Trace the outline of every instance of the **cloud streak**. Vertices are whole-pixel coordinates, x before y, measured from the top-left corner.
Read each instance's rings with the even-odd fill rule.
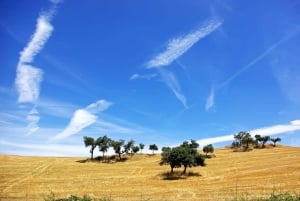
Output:
[[[158,71],[163,81],[167,86],[174,94],[178,100],[182,103],[185,108],[188,108],[187,101],[185,95],[182,93],[181,88],[177,80],[176,76],[172,72],[165,69],[158,69]]]
[[[275,49],[283,43],[287,41],[300,32],[300,28],[298,26],[294,31],[284,37],[275,43],[273,44],[261,54],[249,63],[244,66],[239,70],[228,78],[222,83],[220,84],[218,88],[222,88],[227,85],[233,80],[241,74],[253,66],[264,58],[269,54]]]
[[[113,104],[105,100],[98,100],[98,101],[89,105],[85,108],[76,110],[73,115],[68,125],[64,130],[53,137],[52,140],[57,141],[57,140],[61,140],[68,137],[76,134],[80,132],[80,131],[96,122],[97,118],[96,114],[105,110],[109,108],[109,107]]]
[[[51,1],[53,7],[47,12],[42,13],[37,20],[36,27],[35,31],[30,40],[24,49],[20,52],[19,63],[18,61],[15,83],[19,95],[18,98],[18,103],[33,103],[35,104],[39,97],[40,91],[40,85],[42,81],[43,77],[43,73],[42,69],[30,65],[34,60],[35,56],[41,51],[53,32],[54,28],[51,24],[50,21],[56,10],[56,5],[61,2],[58,0],[54,1]],[[27,115],[27,119],[29,122],[28,128],[29,128],[28,134],[31,134],[37,131],[39,128],[38,124],[39,118],[38,113],[35,108],[36,114],[32,114],[31,112]]]
[[[136,73],[132,75],[131,75],[129,79],[131,80],[135,80],[142,79],[150,80],[158,76],[156,73],[142,75],[137,73]]]
[[[186,98],[184,94],[181,90],[180,85],[173,72],[161,68],[169,65],[175,61],[185,53],[194,45],[200,40],[204,38],[213,32],[217,29],[222,25],[222,21],[217,19],[210,19],[204,23],[194,31],[191,32],[183,36],[176,38],[171,39],[167,45],[166,50],[161,53],[157,55],[151,60],[146,63],[146,68],[151,69],[149,68],[154,68],[158,69],[159,74],[166,85],[173,93],[176,97],[183,105],[186,108],[188,108]],[[141,75],[135,74],[131,76],[130,80],[139,79]]]
[[[211,89],[210,95],[207,97],[205,107],[206,111],[208,111],[214,106],[215,94],[214,89]]]
[[[167,45],[167,49],[163,52],[159,54],[151,60],[146,64],[147,68],[156,68],[170,65],[172,62],[181,56],[187,51],[195,44],[201,39],[207,36],[217,29],[219,27],[222,25],[222,21],[214,19],[213,19],[206,22],[195,31],[188,34],[182,37],[172,39]]]
[[[53,27],[50,23],[49,20],[50,20],[50,16],[46,15],[41,15],[38,19],[37,21],[35,33],[33,35],[31,40],[20,54],[20,58],[19,62],[22,64],[23,63],[28,63],[32,62],[35,56],[41,51],[45,44],[48,40],[49,39],[54,28]]]
[[[259,134],[262,135],[268,135],[268,136],[280,134],[284,134],[300,130],[300,120],[294,120],[287,124],[281,124],[264,127],[251,130],[252,131],[248,131],[253,135]],[[201,147],[202,146],[209,144],[221,143],[224,142],[233,141],[234,134],[230,134],[232,135],[227,135],[216,137],[197,140],[197,143],[199,143]]]

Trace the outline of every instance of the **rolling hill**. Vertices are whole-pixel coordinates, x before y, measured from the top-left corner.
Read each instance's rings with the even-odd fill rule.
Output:
[[[31,157],[0,155],[0,201],[32,200],[42,200],[53,191],[57,197],[66,197],[72,195],[86,195],[97,198],[109,197],[115,200],[194,200],[229,200],[236,196],[246,195],[250,197],[267,196],[274,191],[279,192],[288,192],[300,194],[300,147],[277,146],[264,149],[256,149],[250,152],[234,152],[230,149],[224,148],[214,150],[216,157],[206,160],[207,167],[188,168],[189,176],[179,177],[168,177],[169,166],[159,166],[160,155],[136,155],[123,162],[111,163],[93,162],[80,158]]]

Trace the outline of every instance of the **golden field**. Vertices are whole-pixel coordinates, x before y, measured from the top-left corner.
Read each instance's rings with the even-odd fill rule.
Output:
[[[170,170],[169,166],[159,166],[160,155],[143,155],[129,156],[127,161],[114,163],[90,162],[84,162],[86,158],[29,157],[0,155],[0,200],[42,200],[53,191],[57,197],[64,198],[71,195],[81,196],[86,195],[93,198],[99,198],[108,197],[114,200],[170,200],[229,200],[237,196],[249,194],[248,197],[257,196],[267,196],[274,191],[300,194],[300,147],[291,147],[279,146],[262,149],[256,149],[250,152],[234,152],[230,149],[224,148],[215,150],[216,157],[206,160],[207,167],[199,167],[189,168],[190,176],[178,179],[167,178],[165,174]]]

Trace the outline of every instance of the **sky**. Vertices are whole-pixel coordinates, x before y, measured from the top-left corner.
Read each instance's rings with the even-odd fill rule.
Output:
[[[84,147],[83,136],[99,137],[105,135],[115,139],[134,140],[137,144],[144,143],[147,148],[154,143],[160,146],[175,146],[185,140],[196,139],[201,146],[211,143],[219,148],[232,143],[234,134],[240,131],[249,131],[252,135],[259,134],[282,138],[282,144],[300,147],[300,2],[295,0],[283,1],[278,0],[254,1],[220,0],[205,1],[163,0],[145,1],[147,0],[98,1],[44,0],[36,1],[0,0],[0,154],[9,154],[43,156],[88,156],[89,149]]]

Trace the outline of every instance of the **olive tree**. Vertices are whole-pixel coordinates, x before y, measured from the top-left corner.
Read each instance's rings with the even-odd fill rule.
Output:
[[[273,146],[275,147],[277,142],[281,142],[281,138],[277,137],[278,138],[273,138],[269,139],[273,142]]]
[[[209,144],[203,147],[203,152],[206,153],[206,159],[208,157],[208,153],[213,153],[214,152],[214,148],[212,144]]]
[[[158,148],[156,144],[151,144],[153,145],[149,145],[149,149],[152,150],[152,154],[154,154],[154,151],[158,151]]]
[[[121,155],[122,154],[125,152],[122,150],[122,146],[123,146],[125,142],[124,140],[120,140],[116,141],[112,140],[111,142],[111,146],[112,146],[116,154],[118,154],[120,160],[122,160]]]
[[[205,164],[205,158],[201,155],[198,153],[197,148],[199,146],[195,141],[191,141],[189,144],[186,140],[183,144],[177,147],[171,148],[167,147],[163,147],[162,150],[160,165],[167,164],[169,164],[171,169],[171,173],[173,173],[173,168],[178,168],[182,166],[184,167],[183,174],[185,174],[188,167],[199,166],[204,166]]]
[[[97,142],[94,138],[85,136],[83,137],[84,141],[85,147],[91,146],[90,153],[91,155],[91,159],[93,159],[94,148],[95,149],[97,145]]]
[[[97,144],[99,148],[99,152],[100,150],[103,154],[103,158],[104,160],[104,156],[105,152],[107,152],[110,146],[111,140],[112,139],[108,138],[105,134],[103,137],[99,137],[97,140]]]

